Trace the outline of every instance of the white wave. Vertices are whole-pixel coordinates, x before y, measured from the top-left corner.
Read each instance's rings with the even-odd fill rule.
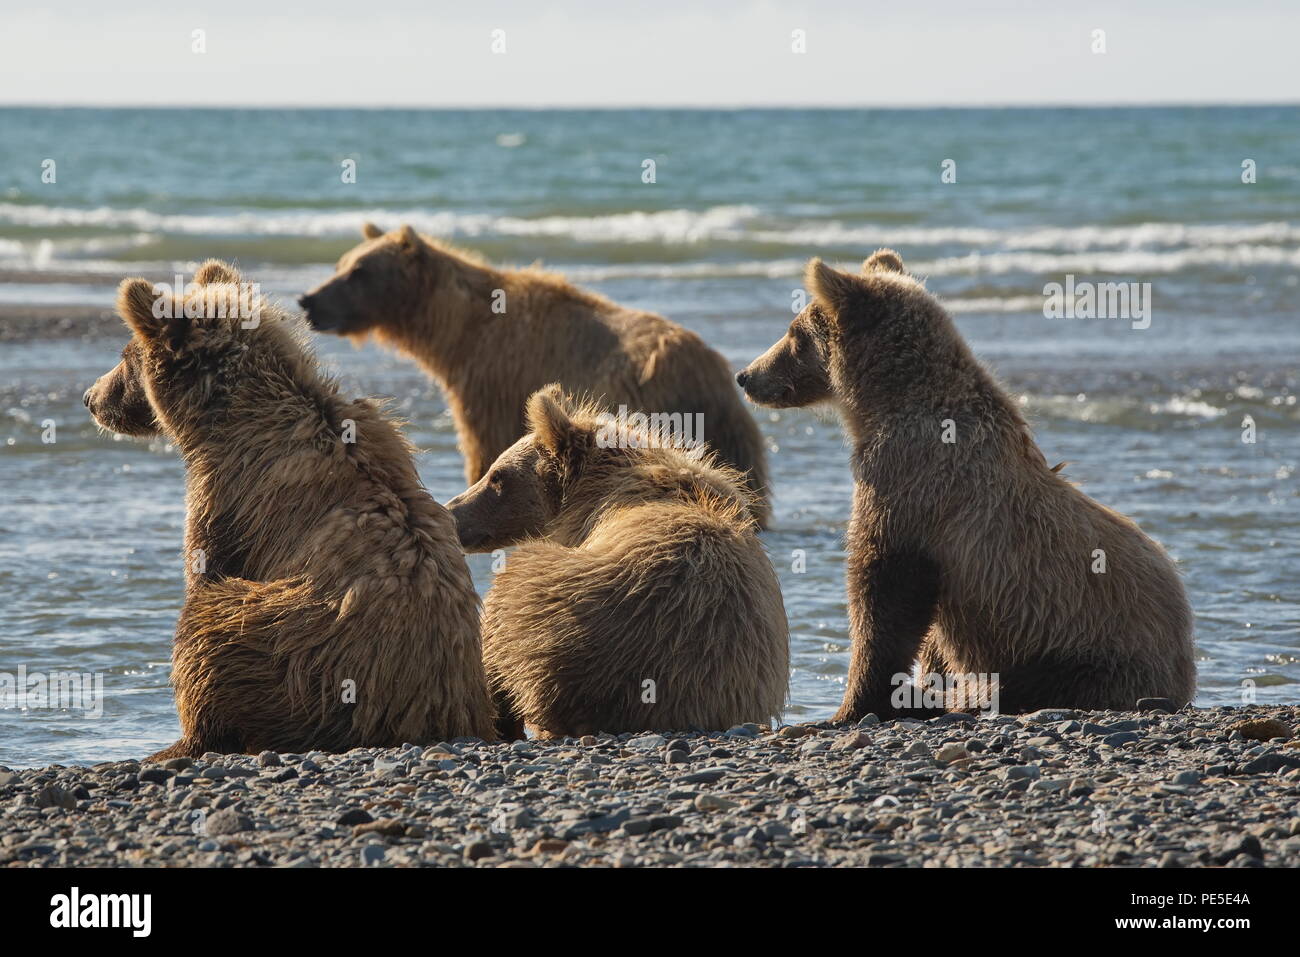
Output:
[[[965,299],[957,298],[943,298],[944,306],[951,312],[960,314],[967,313],[1036,313],[1041,314],[1044,307],[1044,297],[1040,295],[1032,296],[983,297]]]
[[[436,231],[453,222],[455,214],[421,214],[423,222],[415,222],[411,214],[380,210],[336,211],[326,212],[307,210],[266,211],[199,214],[170,214],[135,208],[123,209],[108,207],[89,208],[33,206],[0,204],[0,222],[35,228],[69,227],[112,229],[133,229],[151,233],[218,236],[294,236],[357,235],[362,222],[373,219],[383,222],[386,217],[398,217],[428,231]]]
[[[671,279],[748,278],[790,278],[796,287],[801,280],[807,259],[782,259],[761,261],[723,262],[700,261],[685,263],[621,263],[605,265],[587,265],[567,266],[562,269],[565,275],[577,282],[596,282],[628,278]]]
[[[1300,267],[1300,248],[1255,245],[1251,246],[1217,246],[1165,251],[1137,250],[1050,253],[1042,252],[974,252],[961,256],[908,263],[909,269],[918,275],[933,276],[1025,273],[1058,278],[1070,273],[1080,276],[1104,274],[1137,277],[1178,272],[1195,267],[1217,268],[1223,271],[1236,271],[1254,266]]]
[[[1045,227],[1009,234],[1001,244],[1008,249],[1030,249],[1079,251],[1102,248],[1200,247],[1252,243],[1266,243],[1279,244],[1300,242],[1300,228],[1282,221],[1256,224],[1211,224],[1147,223],[1113,227],[1103,226]]]
[[[738,226],[756,215],[757,210],[749,206],[720,206],[701,211],[678,209],[649,212],[638,211],[587,217],[553,216],[530,219],[503,217],[494,220],[493,232],[506,236],[567,238],[583,242],[660,242],[670,244],[689,244],[716,240],[729,234],[744,235]]]
[[[699,211],[681,209],[653,212],[634,212],[587,217],[555,216],[532,219],[467,215],[452,223],[443,223],[444,235],[545,236],[587,242],[660,242],[671,244],[710,242],[788,246],[794,248],[861,248],[864,254],[884,245],[900,248],[951,246],[988,247],[997,252],[1057,254],[1088,251],[1124,253],[1199,250],[1207,253],[1248,244],[1261,251],[1300,241],[1300,229],[1286,223],[1231,225],[1150,223],[1123,227],[1086,226],[1021,230],[968,227],[858,226],[835,221],[793,223],[779,228],[752,206],[722,206]],[[1290,254],[1294,249],[1276,248],[1276,252]]]
[[[1176,396],[1160,403],[1153,403],[1148,406],[1149,410],[1152,414],[1161,414],[1208,419],[1216,418],[1226,414],[1227,410],[1200,400]]]
[[[43,238],[32,240],[0,239],[0,264],[12,268],[34,269],[65,268],[74,259],[78,269],[85,269],[89,257],[110,257],[147,243],[151,238],[147,233],[111,236]],[[110,259],[115,268],[120,268],[121,263]]]
[[[1089,423],[1114,421],[1134,408],[1132,400],[1121,397],[1091,399],[1084,395],[1037,395],[1023,394],[1020,402],[1036,417],[1064,419]]]
[[[445,237],[545,237],[588,243],[656,243],[683,245],[711,242],[788,246],[794,248],[860,248],[865,253],[881,245],[908,248],[958,245],[991,249],[985,256],[1011,253],[1146,252],[1216,250],[1231,247],[1266,249],[1300,243],[1300,227],[1286,222],[1247,224],[1144,223],[1120,226],[1087,225],[1002,228],[852,224],[834,220],[781,221],[751,205],[719,205],[701,210],[677,209],[527,218],[482,212],[432,211],[420,208],[345,210],[284,209],[201,213],[161,213],[139,208],[88,208],[0,203],[0,224],[40,228],[62,227],[135,230],[148,233],[219,236],[354,236],[366,219],[388,228],[406,222],[427,233]]]
[[[79,268],[113,261],[120,252],[171,235],[226,237],[359,237],[359,225],[367,219],[387,228],[406,222],[431,235],[470,242],[488,239],[519,240],[520,260],[556,255],[556,242],[609,247],[639,244],[675,247],[723,244],[742,250],[758,246],[789,253],[719,262],[715,250],[704,250],[687,262],[607,262],[566,267],[576,282],[596,282],[622,278],[681,279],[740,278],[800,280],[807,255],[820,252],[837,261],[848,248],[867,252],[883,245],[901,249],[912,272],[924,277],[1025,275],[1058,281],[1070,272],[1081,277],[1116,276],[1141,280],[1193,270],[1236,273],[1257,268],[1300,269],[1300,228],[1284,222],[1227,225],[1162,223],[1110,226],[990,228],[846,225],[838,221],[805,220],[782,225],[752,205],[722,205],[709,208],[527,217],[470,212],[418,210],[254,210],[187,214],[105,207],[87,208],[0,203],[0,223],[39,229],[94,229],[95,235],[0,239],[0,264],[38,269],[73,263]],[[949,302],[955,312],[1025,312],[1040,308],[1017,278],[1004,294]],[[861,259],[843,259],[843,268],[858,269]],[[564,259],[586,258],[566,251]]]
[[[909,271],[922,278],[957,276],[972,277],[1015,274],[1026,274],[1060,282],[1067,273],[1081,279],[1103,276],[1120,276],[1138,280],[1197,268],[1235,273],[1255,267],[1300,267],[1300,249],[1265,246],[1228,246],[1161,251],[1139,250],[1046,253],[1040,252],[974,252],[960,256],[931,259],[906,259]],[[715,278],[790,278],[797,283],[803,275],[806,257],[732,262],[702,261],[683,263],[619,263],[568,267],[564,271],[576,280],[589,282],[625,278],[694,279]],[[1002,311],[1009,302],[1014,310],[1042,309],[1043,299],[1040,295],[949,300],[946,304],[958,311],[977,312]],[[831,259],[827,261],[847,270],[860,269],[860,262]]]
[[[1174,396],[1162,402],[1145,404],[1145,413],[1139,400],[1126,396],[1090,397],[1082,394],[1072,395],[1026,395],[1021,397],[1021,404],[1027,407],[1033,415],[1093,423],[1104,423],[1132,419],[1135,415],[1170,416],[1210,420],[1226,414],[1226,410],[1214,406],[1199,399],[1182,396]]]
[[[719,206],[700,211],[685,209],[628,212],[587,216],[554,216],[526,218],[485,213],[430,212],[426,210],[271,210],[200,214],[158,213],[143,209],[52,207],[0,203],[0,223],[30,227],[129,228],[153,233],[214,236],[357,236],[362,223],[370,220],[387,229],[405,223],[434,236],[479,238],[484,236],[569,238],[582,242],[656,242],[679,244],[711,240],[729,231],[744,235],[735,228],[757,214],[751,206]]]
[[[754,241],[840,247],[964,245],[991,247],[1009,250],[1069,251],[1216,247],[1239,244],[1275,244],[1300,243],[1300,227],[1284,222],[1252,224],[1212,224],[1148,223],[1119,226],[1024,227],[1008,229],[953,227],[849,226],[834,222],[797,224],[788,229],[757,231],[746,234]]]
[[[999,230],[969,227],[848,226],[837,221],[796,224],[782,229],[733,230],[715,238],[743,242],[756,242],[766,244],[841,248],[860,247],[866,254],[881,246],[899,247],[945,245],[1005,245],[1008,234]]]

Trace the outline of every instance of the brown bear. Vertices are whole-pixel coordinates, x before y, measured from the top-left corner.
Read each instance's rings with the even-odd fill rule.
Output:
[[[493,734],[494,713],[481,662],[478,601],[450,516],[423,488],[404,437],[375,403],[343,398],[305,349],[305,325],[252,294],[231,266],[211,260],[180,295],[156,290],[143,278],[123,281],[116,306],[133,334],[118,365],[86,392],[85,403],[100,426],[132,436],[162,434],[177,446],[187,466],[186,593],[174,640],[172,677],[182,730],[182,739],[153,758],[224,752],[340,750]]]
[[[782,339],[737,376],[751,400],[778,409],[827,402],[837,406],[853,446],[854,502],[847,543],[852,654],[847,689],[837,721],[905,712],[911,692],[896,693],[920,652],[922,672],[959,678],[942,684],[975,699],[972,679],[995,675],[997,709],[1012,713],[1047,707],[1130,709],[1143,697],[1164,697],[1181,707],[1193,697],[1195,681],[1192,617],[1175,564],[1131,520],[1093,501],[1046,464],[1018,407],[972,355],[946,311],[889,249],[868,258],[860,275],[839,271],[813,259],[805,277],[811,300]]]
[[[525,409],[530,432],[513,444],[478,482],[448,504],[465,549],[485,552],[523,541],[506,559],[485,599],[483,621],[484,660],[501,720],[497,729],[504,737],[522,737],[524,725],[543,737],[646,730],[722,730],[744,722],[765,723],[783,710],[788,684],[788,627],[778,581],[759,539],[747,489],[737,471],[715,465],[710,452],[666,447],[650,433],[616,427],[596,403],[574,403],[555,384],[529,398]]]
[[[767,522],[767,474],[762,437],[733,384],[728,362],[692,332],[659,316],[621,306],[540,269],[498,269],[466,253],[420,235],[408,226],[387,234],[366,223],[363,242],[342,257],[333,278],[298,300],[313,328],[360,340],[369,336],[414,358],[444,389],[456,426],[468,484],[478,481],[491,463],[525,431],[524,402],[535,390],[557,381],[569,392],[589,395],[609,406],[678,420],[699,415],[705,440],[722,462],[743,472],[755,494],[755,514],[762,525]]]

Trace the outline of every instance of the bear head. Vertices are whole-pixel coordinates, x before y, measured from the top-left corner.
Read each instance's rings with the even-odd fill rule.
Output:
[[[337,264],[332,278],[299,298],[298,302],[310,326],[315,330],[359,339],[390,322],[402,320],[421,306],[428,292],[423,285],[433,250],[408,224],[387,234],[368,222],[363,226],[364,241],[344,254]]]
[[[140,366],[142,361],[140,345],[134,337],[123,350],[118,365],[99,378],[83,395],[83,402],[99,426],[114,433],[140,437],[157,435],[159,431],[144,385]]]
[[[719,464],[705,446],[683,448],[662,432],[628,426],[594,403],[573,400],[554,383],[532,394],[526,404],[527,433],[501,454],[480,480],[447,504],[465,551],[492,551],[532,537],[550,536],[564,544],[577,544],[607,507],[675,498],[699,499],[705,495],[733,507],[738,527],[752,521],[747,515],[753,503],[741,474]]]
[[[467,551],[489,551],[541,535],[565,504],[565,493],[587,469],[591,459],[602,452],[597,443],[597,427],[590,409],[571,402],[554,383],[530,396],[526,406],[527,433],[503,452],[479,481],[446,504],[456,524],[462,547]]]
[[[910,323],[923,321],[929,305],[939,308],[917,280],[907,274],[901,259],[893,250],[881,249],[868,258],[857,275],[832,268],[815,257],[808,265],[804,282],[812,296],[808,304],[792,322],[783,337],[736,376],[749,399],[760,405],[778,408],[807,406],[835,399],[864,368],[897,346],[898,333]]]
[[[97,380],[82,398],[95,421],[105,429],[133,436],[169,435],[176,438],[185,427],[198,423],[214,424],[231,405],[257,364],[257,374],[265,377],[268,355],[283,374],[293,374],[300,351],[279,310],[263,301],[252,284],[243,283],[233,266],[213,260],[202,265],[182,291],[140,278],[124,279],[118,290],[117,311],[133,334],[118,365]]]

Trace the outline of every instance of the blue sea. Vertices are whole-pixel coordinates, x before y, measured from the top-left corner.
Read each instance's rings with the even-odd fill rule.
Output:
[[[1098,500],[1132,516],[1178,560],[1196,616],[1200,705],[1300,701],[1300,318],[1300,107],[1214,108],[801,111],[421,111],[0,109],[0,315],[110,307],[123,275],[170,276],[209,256],[234,260],[268,292],[290,299],[325,278],[367,219],[387,228],[406,222],[505,264],[541,262],[625,304],[656,311],[696,330],[738,369],[782,335],[808,257],[854,266],[879,246],[892,246],[947,304],[977,353],[1022,400],[1045,455]],[[0,695],[0,763],[14,767],[138,757],[175,740],[178,727],[169,681],[169,645],[182,597],[183,468],[173,448],[101,435],[80,404],[81,392],[116,361],[126,330],[107,338],[32,338],[0,344],[0,674],[75,671],[102,675],[102,713],[14,707]],[[839,423],[816,411],[755,411],[771,452],[776,515],[765,541],[782,580],[793,645],[789,721],[829,717],[841,698],[849,650],[842,547],[853,487]],[[352,392],[396,397],[431,492],[443,502],[463,489],[462,467],[443,397],[410,361],[323,337],[318,352]],[[1149,322],[1046,316],[1044,287],[1067,283],[1131,282],[1148,291]],[[470,562],[481,589],[491,580],[485,560]]]

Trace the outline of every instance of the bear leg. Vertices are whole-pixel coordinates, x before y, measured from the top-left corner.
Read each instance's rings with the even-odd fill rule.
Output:
[[[896,707],[893,701],[897,675],[909,675],[923,640],[936,612],[939,586],[939,568],[932,560],[915,552],[882,553],[864,562],[850,562],[849,579],[852,633],[852,655],[844,700],[833,720],[840,722],[857,721],[870,712],[882,717],[922,716],[914,709]]]
[[[516,710],[508,693],[502,687],[496,686],[491,689],[496,713],[495,727],[498,738],[505,741],[511,741],[522,740],[526,738],[524,719]]]
[[[143,759],[144,762],[156,762],[160,763],[178,757],[196,757],[202,752],[197,752],[186,738],[182,738],[173,744]]]

